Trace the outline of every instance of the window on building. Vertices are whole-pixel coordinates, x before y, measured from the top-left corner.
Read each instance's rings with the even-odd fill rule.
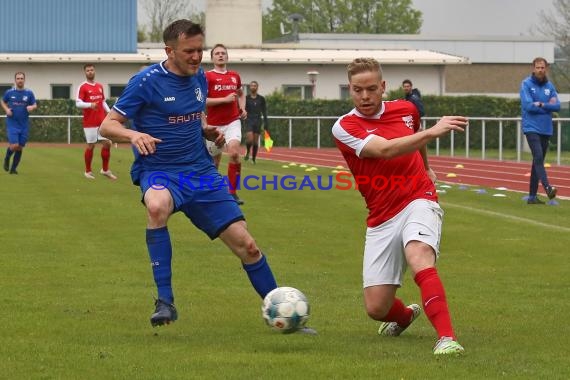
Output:
[[[109,97],[116,98],[118,98],[122,93],[126,87],[126,84],[110,84],[109,87]]]
[[[340,99],[345,100],[343,99],[348,99],[350,98],[350,94],[349,87],[348,85],[340,85]]]
[[[71,99],[71,85],[69,84],[52,84],[51,87],[51,98],[54,99]]]
[[[5,92],[15,86],[12,84],[7,84],[1,83],[0,86],[0,99],[4,94]]]
[[[313,98],[312,93],[312,85],[283,85],[282,89],[285,96],[297,99],[309,100]]]

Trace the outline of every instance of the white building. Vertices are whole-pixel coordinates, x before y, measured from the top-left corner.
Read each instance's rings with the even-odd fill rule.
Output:
[[[347,96],[346,65],[356,57],[374,57],[382,63],[388,91],[400,87],[402,80],[408,78],[425,94],[444,95],[487,94],[518,96],[518,87],[522,78],[530,73],[530,63],[535,56],[542,56],[552,62],[554,55],[554,40],[522,37],[476,39],[469,37],[445,37],[437,38],[414,35],[375,35],[301,34],[284,43],[261,43],[261,0],[209,0],[206,11],[206,42],[207,48],[221,42],[227,46],[230,60],[229,67],[240,72],[244,84],[256,79],[260,84],[260,92],[266,94],[276,91],[303,98],[309,98],[336,99]],[[26,86],[32,89],[39,99],[62,98],[74,98],[77,87],[84,81],[83,63],[95,63],[97,74],[96,79],[107,86],[107,96],[119,96],[127,81],[142,65],[157,62],[166,58],[161,44],[140,44],[136,53],[111,54],[38,54],[30,53],[10,54],[0,52],[0,92],[11,86],[15,71],[25,71],[27,76]],[[203,63],[206,70],[211,68],[209,51],[205,51]],[[307,72],[318,72],[314,89]]]

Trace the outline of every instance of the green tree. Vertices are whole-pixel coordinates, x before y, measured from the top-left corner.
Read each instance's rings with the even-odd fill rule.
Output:
[[[422,13],[412,8],[412,0],[273,0],[273,6],[264,11],[263,20],[263,40],[278,39],[281,35],[280,26],[282,22],[289,31],[297,26],[299,32],[308,33],[360,33],[383,34],[416,34],[420,32],[422,21]],[[292,24],[289,18],[290,14],[298,14],[304,17],[296,26]]]

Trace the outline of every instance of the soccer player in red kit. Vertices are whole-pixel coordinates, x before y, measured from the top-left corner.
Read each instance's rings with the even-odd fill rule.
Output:
[[[85,64],[84,69],[86,81],[81,84],[78,89],[76,99],[76,107],[83,109],[83,125],[87,146],[84,152],[85,169],[84,176],[89,179],[95,179],[91,168],[94,149],[97,142],[101,141],[103,145],[101,150],[102,168],[99,173],[113,180],[118,179],[109,169],[109,164],[111,153],[111,141],[103,137],[99,133],[99,128],[110,109],[106,103],[102,84],[95,81],[95,69],[93,64]]]
[[[424,312],[437,332],[438,339],[433,349],[435,355],[459,354],[465,351],[457,341],[452,325],[444,288],[435,266],[438,255],[443,212],[438,204],[435,186],[435,173],[429,168],[426,145],[429,141],[445,135],[451,131],[463,131],[467,124],[467,118],[460,116],[445,116],[432,127],[419,132],[419,112],[413,104],[404,100],[382,101],[385,86],[380,65],[374,58],[357,58],[348,66],[349,89],[355,108],[337,120],[332,129],[336,144],[346,160],[369,210],[363,261],[363,282],[365,306],[367,313],[372,319],[383,322],[378,331],[379,335],[398,336],[421,314],[420,305],[413,304],[406,306],[396,295],[397,289],[401,286],[405,269],[409,267],[416,283],[420,289]]]
[[[240,206],[243,202],[237,195],[238,180],[241,170],[240,154],[239,152],[241,140],[241,118],[245,119],[247,115],[245,108],[245,96],[242,87],[240,75],[235,71],[227,70],[228,55],[226,47],[222,44],[216,44],[209,53],[215,69],[205,72],[208,84],[207,111],[207,125],[218,126],[225,136],[226,146],[229,157],[228,171],[229,191]],[[214,160],[216,167],[220,167],[221,151],[217,151]],[[211,145],[209,141],[205,142]]]

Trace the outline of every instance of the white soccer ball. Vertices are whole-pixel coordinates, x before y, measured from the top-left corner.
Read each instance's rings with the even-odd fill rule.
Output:
[[[209,154],[213,157],[217,156],[221,154],[225,146],[225,145],[220,148],[213,142],[208,140],[205,140],[206,147],[208,151]]]
[[[264,299],[262,307],[262,316],[266,323],[274,330],[283,333],[292,333],[304,327],[310,315],[310,305],[305,295],[297,289],[290,287],[279,287],[268,293]]]

